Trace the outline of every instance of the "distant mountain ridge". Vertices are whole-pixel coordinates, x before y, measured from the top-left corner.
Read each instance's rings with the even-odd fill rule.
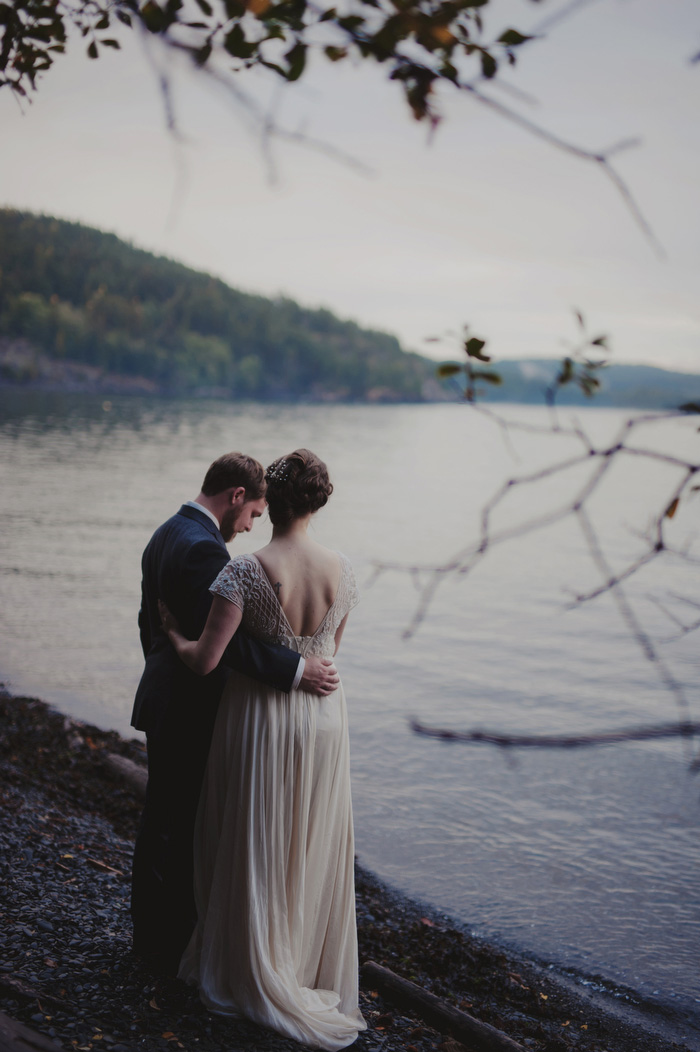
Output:
[[[675,372],[651,366],[612,363],[599,372],[600,388],[592,398],[586,396],[572,383],[560,388],[556,400],[559,405],[588,405],[602,407],[672,409],[689,402],[700,402],[700,374]],[[552,359],[522,359],[497,362],[494,367],[501,375],[503,382],[499,387],[484,386],[479,392],[479,400],[487,402],[514,402],[528,404],[543,404],[545,391],[560,370],[560,363]]]
[[[0,382],[62,389],[191,394],[265,400],[327,402],[412,402],[460,398],[459,381],[437,382],[436,362],[402,349],[396,337],[339,319],[329,311],[304,308],[287,298],[271,299],[235,290],[219,279],[134,247],[114,236],[80,224],[11,209],[0,209]],[[558,391],[558,404],[664,409],[700,399],[700,376],[645,366],[613,364],[601,372],[601,390],[589,400],[571,383]],[[529,359],[494,362],[504,382],[499,387],[484,385],[480,401],[544,404],[544,392],[558,370],[556,359]]]

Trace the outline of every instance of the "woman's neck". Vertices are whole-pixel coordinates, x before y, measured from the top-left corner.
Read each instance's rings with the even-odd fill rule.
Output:
[[[273,526],[272,537],[272,541],[284,541],[288,542],[301,540],[306,538],[308,528],[311,518],[311,514],[301,518],[293,519],[290,523],[283,526]]]

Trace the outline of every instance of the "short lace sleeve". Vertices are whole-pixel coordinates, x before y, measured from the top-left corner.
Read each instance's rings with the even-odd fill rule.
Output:
[[[360,597],[355,575],[350,561],[346,556],[339,552],[342,568],[342,574],[341,581],[342,583],[345,613],[349,612],[358,604]]]
[[[248,556],[237,556],[228,563],[220,572],[210,587],[209,591],[226,599],[243,611],[254,580],[256,568],[254,561]]]

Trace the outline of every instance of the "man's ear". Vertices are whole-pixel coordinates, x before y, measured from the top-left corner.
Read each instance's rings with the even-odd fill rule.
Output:
[[[230,502],[231,506],[238,506],[244,503],[246,492],[245,487],[240,486],[238,487],[234,487],[230,492]]]

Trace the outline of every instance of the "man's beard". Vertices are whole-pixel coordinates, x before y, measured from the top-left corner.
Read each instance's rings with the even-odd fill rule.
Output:
[[[238,531],[236,529],[236,524],[239,518],[241,509],[237,508],[229,508],[223,515],[220,526],[220,531],[225,543],[229,543],[234,537]]]

